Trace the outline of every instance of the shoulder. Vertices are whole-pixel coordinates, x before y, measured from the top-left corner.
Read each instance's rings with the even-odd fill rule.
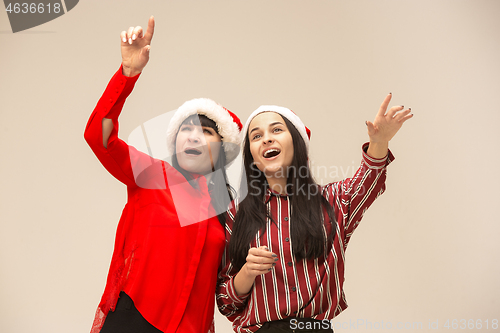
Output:
[[[335,194],[335,185],[339,182],[334,182],[328,184],[319,186],[322,196],[328,199]]]
[[[230,202],[228,210],[226,212],[226,228],[229,233],[231,233],[233,228],[234,223],[239,206],[239,201],[237,197],[236,199],[234,199]]]
[[[239,202],[237,198],[230,202],[229,209],[227,210],[227,214],[232,223],[234,220],[238,211],[239,207]]]

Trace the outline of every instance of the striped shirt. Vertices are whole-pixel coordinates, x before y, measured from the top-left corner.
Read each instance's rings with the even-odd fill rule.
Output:
[[[233,329],[237,332],[255,332],[266,322],[292,317],[314,318],[320,320],[334,318],[347,307],[343,288],[345,251],[350,238],[369,206],[385,189],[386,167],[394,158],[390,150],[386,158],[376,159],[365,154],[369,143],[364,143],[361,164],[354,177],[319,187],[323,195],[333,207],[337,223],[333,245],[329,245],[323,256],[310,260],[306,259],[296,260],[292,250],[290,227],[292,222],[290,201],[287,196],[279,194],[268,189],[264,198],[267,208],[276,223],[267,218],[265,234],[259,231],[251,243],[251,247],[266,246],[279,257],[276,265],[270,272],[256,277],[254,284],[249,294],[238,296],[235,291],[233,279],[237,272],[232,266],[227,252],[235,213],[235,209],[228,211],[226,246],[217,287],[217,302],[220,312],[233,322]],[[323,208],[324,229],[325,235],[330,233],[332,225],[325,210]]]

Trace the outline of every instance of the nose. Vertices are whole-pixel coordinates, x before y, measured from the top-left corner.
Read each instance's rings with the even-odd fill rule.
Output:
[[[203,130],[196,127],[195,129],[190,132],[188,139],[191,142],[195,143],[199,143],[203,141],[204,137],[204,135]]]
[[[274,141],[266,132],[266,135],[265,133],[262,141],[264,145],[270,144],[274,142]]]

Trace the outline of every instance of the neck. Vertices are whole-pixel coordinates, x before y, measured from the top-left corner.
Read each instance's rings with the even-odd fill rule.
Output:
[[[185,176],[189,182],[193,187],[198,188],[198,184],[199,178],[204,177],[206,181],[207,187],[213,175],[213,173],[209,173],[205,175],[196,173],[192,173],[188,172],[188,173],[190,177]]]
[[[210,173],[203,176],[206,178],[207,185],[208,185],[213,175],[213,173]]]
[[[280,177],[266,176],[267,183],[268,183],[270,188],[274,191],[280,194],[284,195],[288,194],[286,192],[287,179],[283,177]]]

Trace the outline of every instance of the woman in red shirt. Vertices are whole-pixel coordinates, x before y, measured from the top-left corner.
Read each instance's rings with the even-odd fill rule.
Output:
[[[248,193],[237,209],[230,209],[226,232],[228,242],[219,279],[217,300],[220,312],[230,319],[236,332],[332,332],[330,320],[347,307],[343,290],[344,276],[344,253],[352,233],[358,225],[364,213],[375,199],[385,191],[386,167],[394,158],[388,148],[388,143],[405,121],[412,117],[409,109],[404,111],[402,106],[393,107],[386,113],[392,94],[385,98],[373,123],[367,122],[370,142],[363,145],[361,166],[353,177],[323,186],[317,184],[310,173],[308,156],[310,132],[297,115],[287,108],[275,106],[261,106],[249,118],[244,128],[244,140],[243,155]]]
[[[85,132],[85,138],[98,159],[111,174],[126,185],[128,198],[117,228],[114,250],[106,285],[92,328],[93,333],[183,332],[196,333],[213,331],[213,313],[217,273],[225,242],[225,213],[232,197],[224,168],[234,160],[239,151],[241,123],[236,115],[209,99],[196,99],[186,102],[176,111],[167,128],[166,141],[172,156],[171,164],[138,151],[118,138],[118,117],[126,100],[149,58],[150,45],[154,30],[154,20],[151,16],[145,34],[139,26],[121,33],[122,65],[111,80],[89,119]]]

